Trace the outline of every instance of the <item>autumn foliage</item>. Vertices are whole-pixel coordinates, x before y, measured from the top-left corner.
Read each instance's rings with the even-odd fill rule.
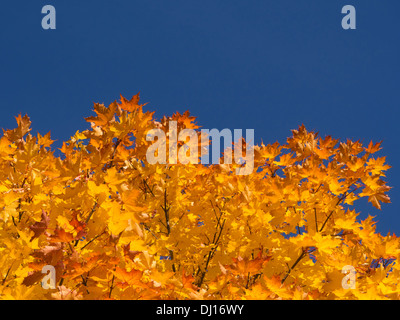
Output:
[[[380,143],[364,145],[348,140],[342,143],[330,137],[323,138],[301,126],[292,132],[286,144],[254,145],[254,172],[249,175],[236,175],[235,170],[240,164],[203,165],[197,164],[149,165],[146,161],[146,151],[152,142],[146,141],[146,132],[157,127],[168,132],[168,120],[176,120],[179,128],[199,129],[188,112],[156,121],[151,112],[144,112],[138,94],[130,100],[122,98],[106,107],[100,104],[94,106],[95,115],[86,119],[90,124],[90,129],[77,133],[58,150],[52,148],[51,134],[32,136],[29,117],[17,117],[18,128],[4,131],[0,141],[0,298],[5,299],[399,299],[400,264],[396,263],[399,253],[399,238],[390,234],[384,236],[376,232],[372,216],[360,222],[355,204],[364,197],[378,209],[390,200],[387,194],[390,188],[383,180],[388,167],[384,157],[376,157],[375,153],[380,150]],[[42,268],[47,265],[55,266],[57,288],[45,290],[41,285]],[[353,266],[356,271],[356,288],[343,288],[343,266]]]

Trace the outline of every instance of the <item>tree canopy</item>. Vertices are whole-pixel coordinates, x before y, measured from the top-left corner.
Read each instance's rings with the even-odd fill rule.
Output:
[[[79,132],[63,143],[58,156],[49,134],[32,136],[29,116],[17,116],[17,128],[4,131],[0,139],[0,286],[0,298],[5,299],[399,299],[399,265],[396,260],[400,252],[398,238],[395,234],[382,235],[376,232],[373,216],[360,221],[356,206],[360,199],[365,198],[378,209],[390,200],[387,194],[390,188],[383,179],[389,167],[383,158],[375,155],[380,149],[380,142],[363,146],[359,141],[340,141],[328,136],[324,138],[302,126],[292,132],[285,144],[254,145],[254,171],[247,175],[237,175],[235,170],[244,164],[227,164],[148,164],[145,154],[152,142],[146,140],[147,131],[160,129],[167,133],[169,120],[177,121],[178,130],[193,129],[199,132],[195,117],[186,112],[157,120],[139,104],[139,94],[130,100],[124,98],[107,106],[94,104],[95,115],[85,119],[91,124],[89,129]],[[41,285],[44,266],[53,266],[55,273],[55,287],[47,289]]]

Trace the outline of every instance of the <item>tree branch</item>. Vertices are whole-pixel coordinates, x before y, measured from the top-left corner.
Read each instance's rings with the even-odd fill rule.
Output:
[[[326,224],[334,212],[336,208],[341,202],[345,200],[347,196],[356,191],[359,187],[357,187],[355,188],[349,192],[347,191],[339,198],[335,206],[335,209],[332,210],[325,220],[319,231],[320,233],[323,230]]]

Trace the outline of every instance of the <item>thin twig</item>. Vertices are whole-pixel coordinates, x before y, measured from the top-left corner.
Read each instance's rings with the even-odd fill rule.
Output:
[[[303,249],[302,253],[301,254],[289,269],[286,274],[284,278],[281,281],[281,283],[282,285],[290,274],[291,272],[301,260],[302,259],[303,259],[306,254],[307,251]]]
[[[147,180],[143,179],[143,181],[146,189],[147,188],[149,190],[153,197],[155,197],[155,196],[152,189],[150,187],[147,182]]]
[[[317,213],[315,206],[314,208],[314,213],[315,219],[316,231],[318,234],[318,228]]]
[[[80,249],[81,250],[82,250],[92,242],[105,233],[105,229],[101,234],[98,235],[93,238]]]
[[[6,274],[3,280],[2,279],[2,284],[3,286],[5,282],[14,263],[16,261],[14,260],[11,265],[8,269]]]
[[[85,222],[86,225],[90,219],[91,218],[93,214],[96,209],[98,203],[96,202],[98,201],[96,201],[92,209],[91,210],[91,211],[88,216]]]
[[[169,211],[170,209],[167,205],[167,192],[165,188],[164,190],[164,206],[161,205],[161,207],[163,210],[165,215],[165,219],[166,221],[165,225],[163,224],[166,227],[167,231],[167,235],[169,235],[171,230],[170,228],[169,219]]]
[[[111,284],[109,294],[109,298],[111,298],[112,291],[114,287],[113,287],[115,276],[116,275],[113,275]]]
[[[357,187],[355,188],[349,192],[347,191],[339,198],[337,203],[336,203],[335,207],[341,203],[341,202],[347,198],[347,196],[356,191],[359,187]],[[324,222],[319,232],[323,232],[322,231],[330,217],[331,217],[335,210],[336,209],[333,209],[328,216]]]

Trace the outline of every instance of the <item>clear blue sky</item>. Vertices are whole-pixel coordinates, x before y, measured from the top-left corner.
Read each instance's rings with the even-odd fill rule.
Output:
[[[34,132],[46,133],[50,131],[59,144],[79,130],[87,128],[83,117],[89,116],[94,102],[109,103],[119,98],[119,94],[130,97],[140,91],[143,102],[149,102],[147,110],[156,110],[156,117],[189,109],[204,128],[255,129],[256,142],[284,142],[291,130],[304,123],[308,129],[319,131],[322,136],[331,135],[336,138],[360,140],[364,142],[383,140],[383,149],[378,155],[386,155],[388,163],[392,166],[387,175],[388,184],[394,187],[390,192],[392,204],[384,204],[381,213],[365,203],[357,208],[365,218],[368,213],[377,216],[379,231],[385,234],[390,231],[400,235],[400,151],[399,147],[400,23],[400,2],[395,0],[328,0],[259,0],[203,0],[81,1],[73,0],[23,1],[2,1],[0,12],[0,89],[0,128],[14,128],[14,115],[27,113],[33,121]],[[357,9],[357,29],[344,31],[341,26],[341,8],[349,3]],[[48,3],[56,8],[56,30],[43,30],[41,8]]]

